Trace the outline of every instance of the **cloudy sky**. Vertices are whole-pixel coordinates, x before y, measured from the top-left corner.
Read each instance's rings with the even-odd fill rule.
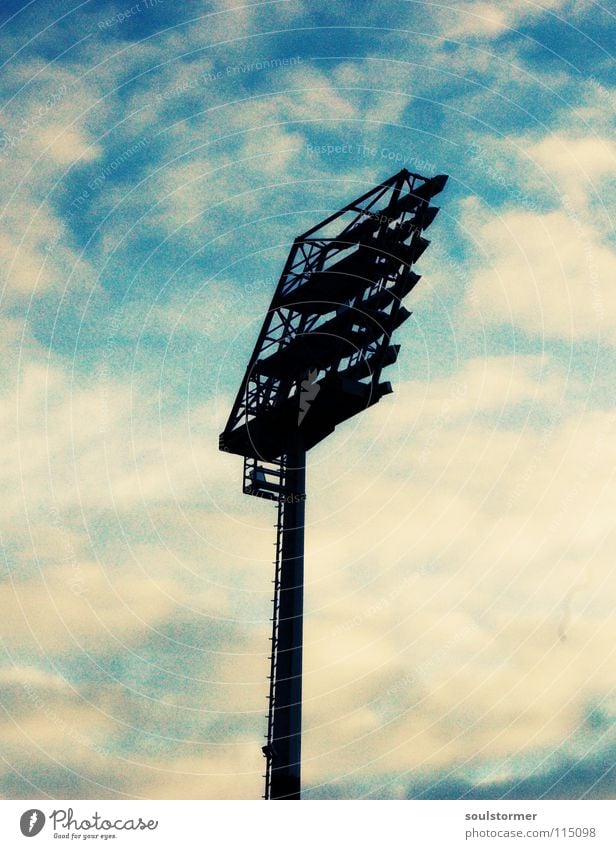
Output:
[[[241,459],[217,452],[217,440],[292,238],[398,169],[451,175],[410,302],[415,316],[397,333],[403,352],[388,376],[396,391],[311,452],[308,475],[305,649],[304,772],[305,798],[603,798],[614,795],[614,576],[616,265],[613,12],[595,0],[267,0],[146,0],[65,4],[3,0],[1,16],[0,179],[2,185],[0,359],[1,544],[0,793],[6,798],[258,798],[262,791],[274,509],[241,494]]]

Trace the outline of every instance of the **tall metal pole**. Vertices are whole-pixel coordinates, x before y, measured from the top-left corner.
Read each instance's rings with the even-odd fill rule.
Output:
[[[275,674],[273,683],[272,732],[268,747],[270,779],[269,799],[300,799],[301,771],[302,652],[303,634],[304,534],[305,510],[305,475],[306,451],[299,443],[286,457],[285,491],[282,524],[282,542],[278,616],[275,651]]]
[[[266,758],[265,799],[300,799],[305,485],[306,451],[328,437],[340,425],[375,404],[392,391],[391,383],[381,380],[383,369],[396,361],[400,345],[391,345],[392,335],[412,314],[400,304],[421,278],[412,269],[430,243],[421,233],[433,222],[438,209],[430,205],[433,196],[443,191],[448,176],[442,174],[429,178],[403,169],[311,228],[294,241],[227,422],[219,440],[219,448],[244,457],[244,493],[277,502],[276,544],[267,742],[262,748]]]

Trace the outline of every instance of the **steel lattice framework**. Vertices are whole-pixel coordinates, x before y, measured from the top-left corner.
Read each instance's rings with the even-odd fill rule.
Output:
[[[445,188],[446,175],[427,178],[404,169],[310,229],[294,241],[221,439],[219,449],[244,456],[244,492],[278,502],[270,692],[267,743],[263,748],[267,761],[265,798],[294,799],[300,796],[301,690],[303,590],[303,546],[306,452],[333,432],[338,425],[374,404],[392,391],[391,384],[381,380],[383,368],[396,362],[400,346],[391,344],[392,333],[412,315],[401,303],[420,279],[412,268],[429,244],[422,234],[435,218],[438,208],[430,205],[431,198]]]

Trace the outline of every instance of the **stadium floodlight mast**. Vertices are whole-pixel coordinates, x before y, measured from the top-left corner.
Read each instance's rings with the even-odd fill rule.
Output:
[[[219,449],[244,457],[244,493],[277,502],[277,523],[267,744],[262,748],[266,758],[265,799],[300,799],[305,490],[306,452],[332,433],[338,425],[371,406],[393,391],[390,382],[381,382],[382,369],[396,361],[400,346],[391,344],[392,333],[412,315],[401,303],[421,278],[411,268],[430,243],[421,234],[433,221],[439,208],[430,205],[431,198],[443,190],[447,175],[427,178],[403,169],[294,240],[221,439]]]

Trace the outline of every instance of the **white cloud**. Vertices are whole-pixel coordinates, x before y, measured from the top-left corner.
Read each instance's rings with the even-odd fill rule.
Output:
[[[85,115],[97,93],[97,87],[83,83],[78,74],[37,63],[25,63],[12,68],[7,80],[22,84],[11,99],[7,98],[0,119],[0,186],[3,192],[3,205],[1,213],[0,270],[4,290],[19,297],[53,288],[62,291],[69,283],[83,287],[93,283],[94,276],[87,262],[69,247],[66,224],[56,210],[58,188],[71,168],[98,158],[102,151]],[[97,116],[97,121],[104,120],[104,108]]]
[[[70,565],[47,569],[43,577],[1,584],[0,592],[3,607],[7,612],[2,625],[4,646],[10,651],[28,651],[35,655],[39,651],[49,654],[66,651],[100,650],[105,644],[116,650],[126,649],[133,638],[144,638],[150,628],[169,618],[176,605],[172,598],[180,594],[173,581],[147,581],[138,570],[124,570],[124,574],[110,574],[99,564],[77,562]]]
[[[616,255],[573,206],[566,210],[541,213],[513,209],[496,216],[475,204],[468,204],[466,209],[472,221],[475,250],[483,255],[484,263],[473,275],[467,298],[467,307],[472,318],[484,324],[512,324],[531,334],[568,340],[589,339],[602,340],[614,345],[616,326],[616,296],[612,284],[616,276]]]
[[[605,226],[601,208],[613,208],[611,201],[611,189],[616,179],[616,143],[607,137],[585,135],[570,135],[563,132],[556,132],[542,138],[534,144],[527,142],[521,145],[532,162],[538,167],[545,170],[554,180],[557,192],[587,220],[592,217],[591,204],[595,209],[595,225]]]
[[[439,16],[444,25],[447,36],[453,38],[470,36],[492,38],[497,37],[510,30],[514,30],[542,16],[547,16],[551,13],[570,16],[589,7],[585,0],[543,0],[539,3],[532,0],[502,0],[498,3],[481,0],[466,0],[451,7]]]

